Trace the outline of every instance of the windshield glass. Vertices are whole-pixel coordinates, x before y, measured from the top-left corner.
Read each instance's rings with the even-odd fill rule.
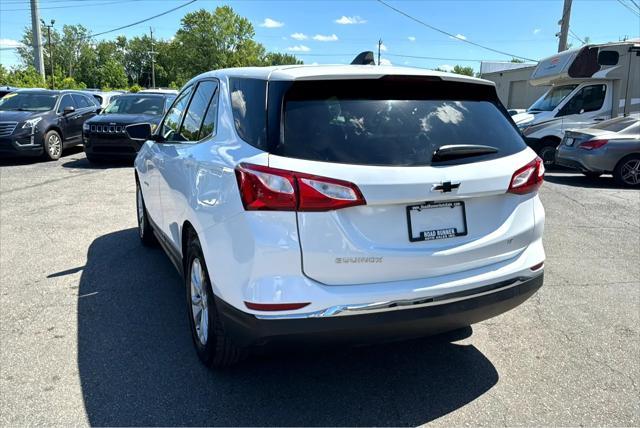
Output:
[[[57,95],[53,94],[39,93],[18,93],[20,92],[7,95],[0,100],[0,110],[39,111],[48,111],[53,109],[56,103]]]
[[[449,161],[457,164],[492,159],[513,154],[525,148],[520,135],[510,122],[506,113],[485,92],[488,88],[473,88],[481,86],[441,82],[385,84],[375,81],[348,81],[294,83],[284,98],[282,135],[272,153],[287,157],[329,162],[363,165],[404,166],[425,166],[431,164],[434,152],[443,145],[485,145],[495,148],[496,152],[484,153],[475,157]]]
[[[165,102],[164,97],[154,96],[137,95],[135,96],[121,96],[117,98],[104,110],[104,114],[112,113],[129,114],[137,114],[160,115],[164,113]]]
[[[555,109],[578,85],[565,85],[563,86],[555,87],[550,90],[533,104],[528,110],[529,112],[536,111],[551,111]]]

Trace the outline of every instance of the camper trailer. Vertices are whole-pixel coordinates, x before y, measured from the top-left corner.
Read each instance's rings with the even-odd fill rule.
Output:
[[[529,145],[537,152],[548,166],[554,163],[555,151],[563,136],[564,131],[571,128],[578,128],[611,118],[640,111],[640,40],[595,45],[587,45],[581,48],[560,53],[540,61],[530,78],[530,84],[534,86],[551,85],[551,88],[524,112],[512,117],[526,138]]]

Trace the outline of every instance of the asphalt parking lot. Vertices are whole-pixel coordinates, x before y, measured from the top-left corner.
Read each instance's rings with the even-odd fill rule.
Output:
[[[549,173],[541,194],[547,213],[545,243],[547,254],[545,285],[532,299],[509,313],[474,326],[471,336],[455,341],[426,339],[407,343],[355,349],[255,357],[230,371],[216,372],[202,368],[192,348],[180,278],[161,250],[142,248],[136,234],[134,179],[131,166],[92,167],[78,149],[56,162],[1,162],[0,172],[0,426],[35,425],[338,425],[342,426],[375,425],[414,426],[430,422],[437,425],[591,425],[640,426],[640,191],[617,188],[610,177],[592,182],[575,173]]]

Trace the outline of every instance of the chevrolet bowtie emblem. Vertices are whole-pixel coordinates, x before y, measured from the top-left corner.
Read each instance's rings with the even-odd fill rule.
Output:
[[[455,189],[459,188],[460,184],[461,183],[457,183],[453,184],[449,181],[436,185],[433,185],[432,189],[430,190],[435,191],[439,191],[445,193],[450,192],[454,189]]]

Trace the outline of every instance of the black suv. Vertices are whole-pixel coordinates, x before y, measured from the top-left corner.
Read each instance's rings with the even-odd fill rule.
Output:
[[[56,160],[61,156],[63,149],[82,143],[82,127],[85,121],[99,113],[100,107],[92,97],[79,91],[63,90],[58,91],[41,89],[21,89],[6,95],[0,101],[0,157],[19,156],[43,156],[47,159]]]
[[[134,159],[142,143],[129,139],[125,132],[125,127],[132,124],[143,123],[149,123],[156,127],[176,97],[172,94],[137,93],[139,94],[123,94],[105,108],[103,112],[85,123],[83,129],[83,140],[87,159],[91,162],[98,162],[103,160],[120,159],[130,160]]]

